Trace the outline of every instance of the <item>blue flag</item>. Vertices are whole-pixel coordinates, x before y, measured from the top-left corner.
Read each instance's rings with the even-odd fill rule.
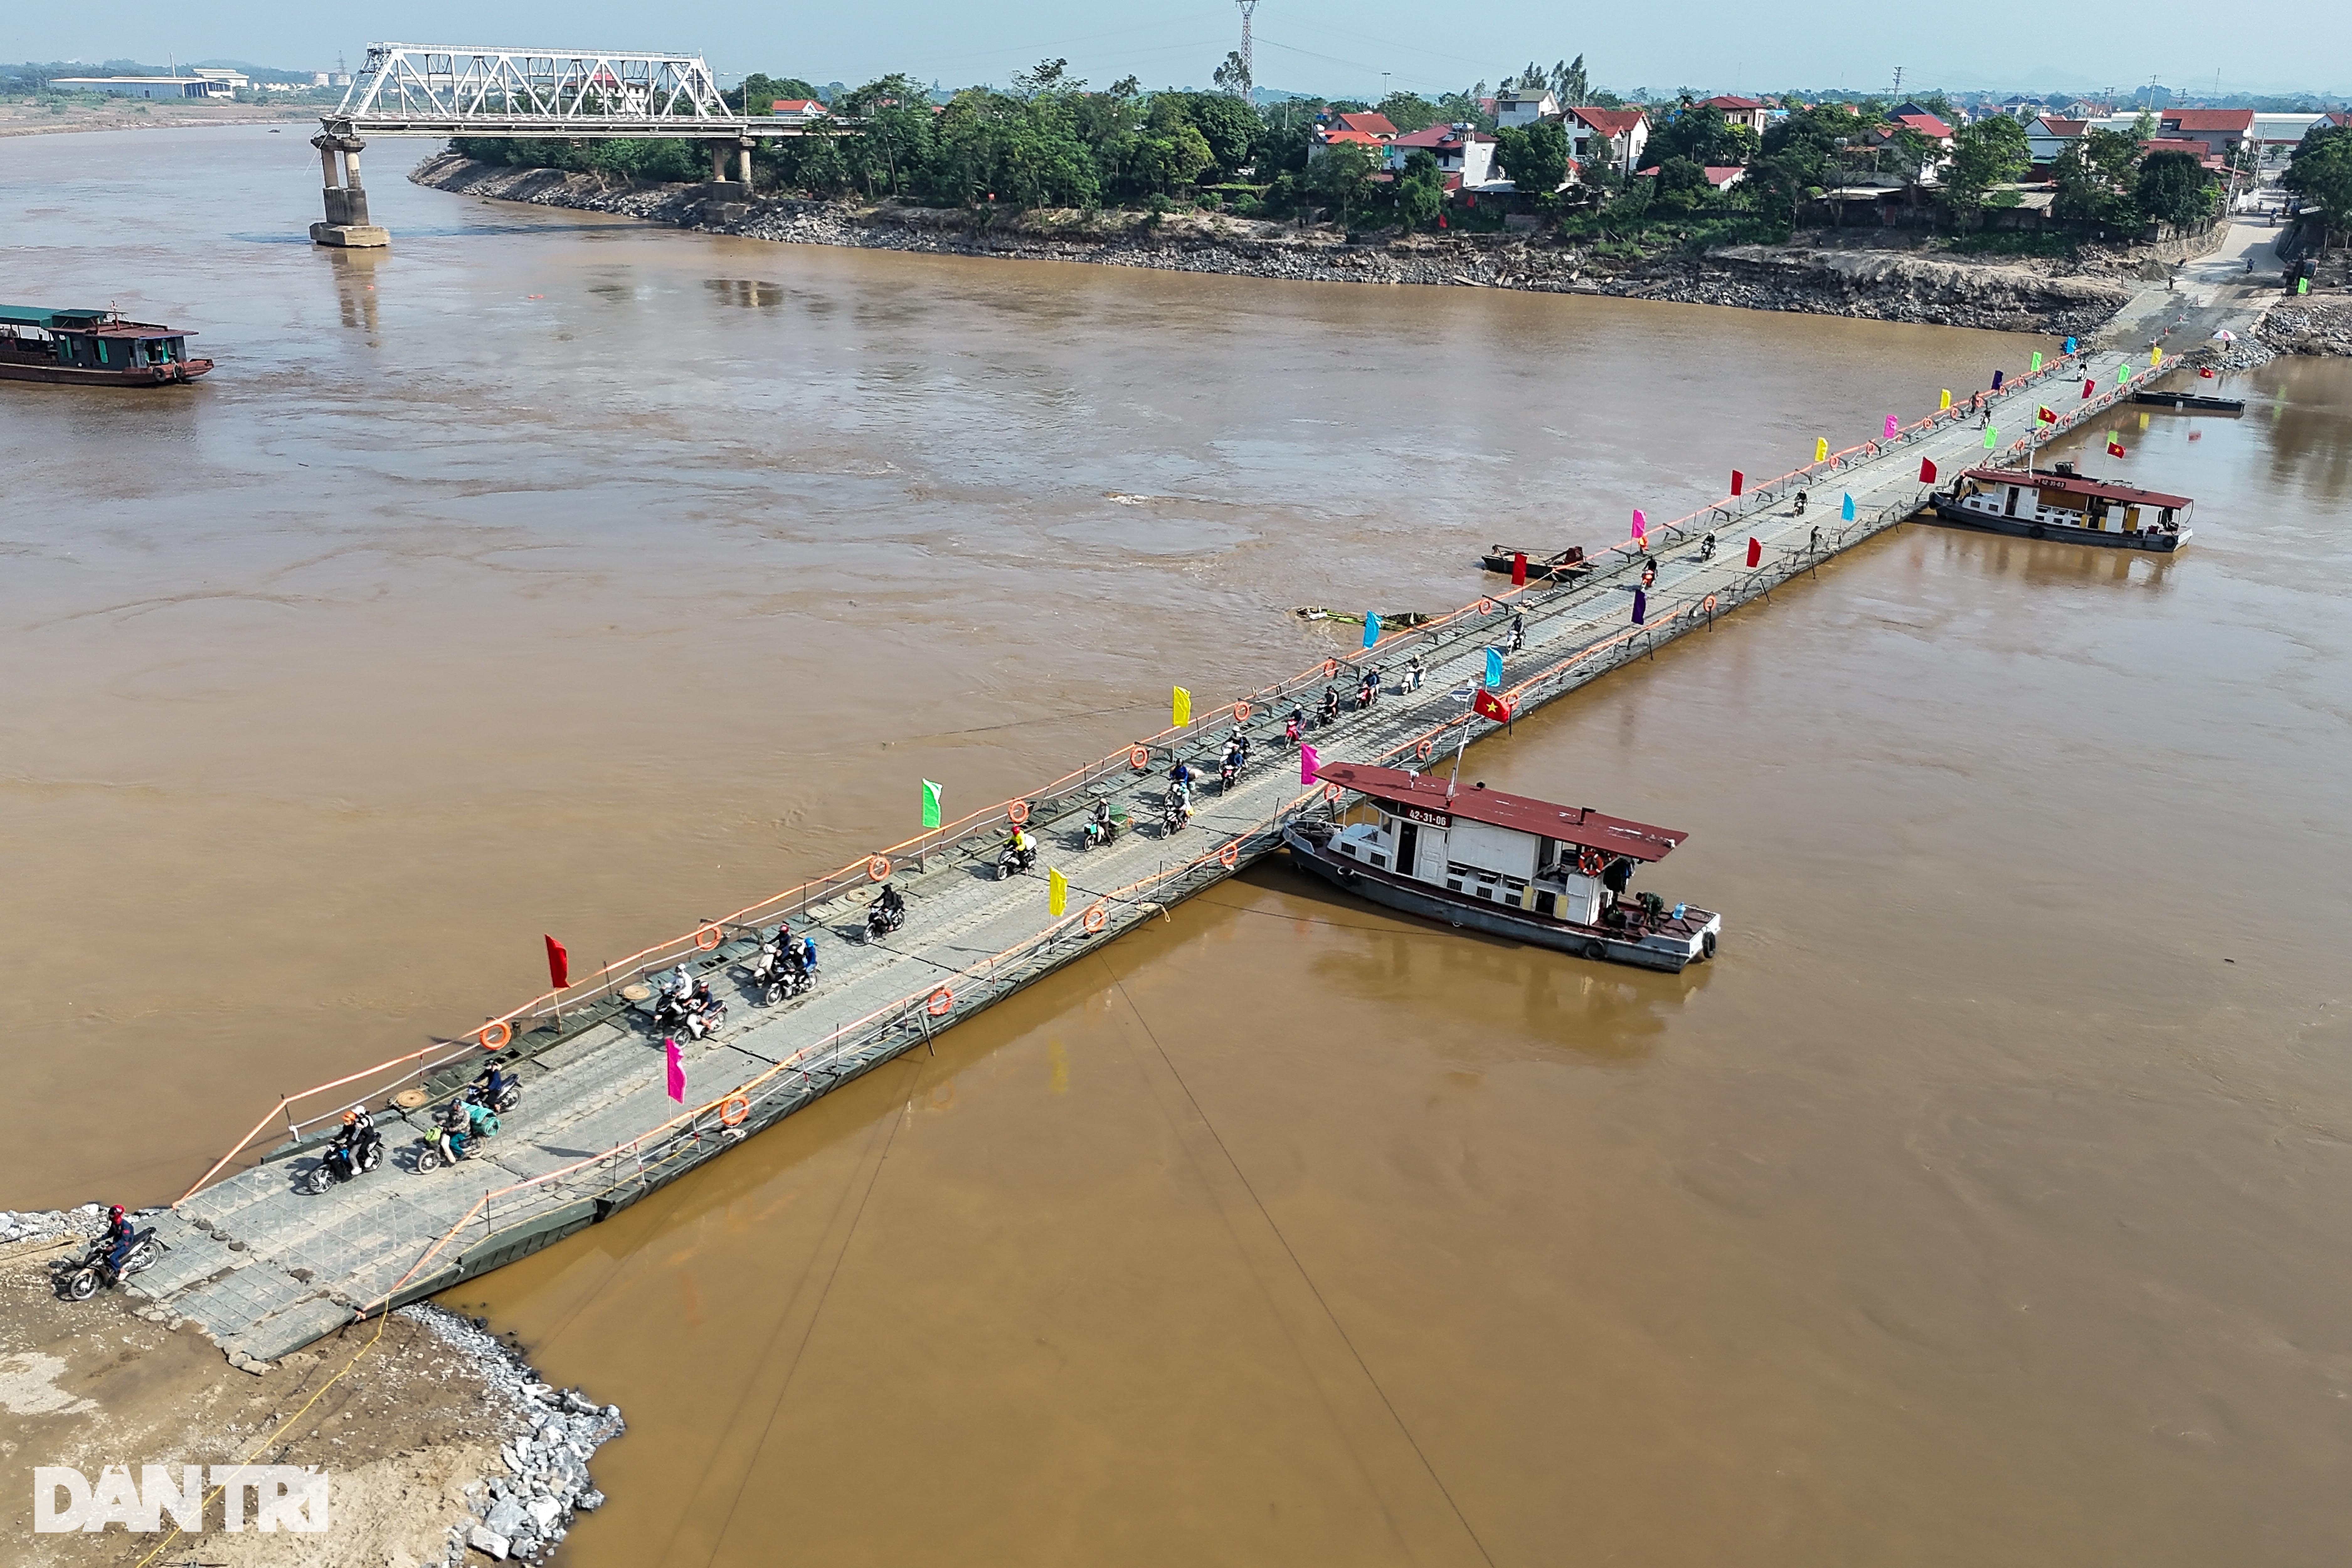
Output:
[[[1646,591],[1636,588],[1633,594],[1632,616],[1632,624],[1640,625],[1644,624],[1646,612]]]
[[[1379,617],[1376,612],[1368,612],[1365,618],[1363,640],[1362,646],[1367,648],[1374,647],[1381,637],[1381,626]]]
[[[1488,647],[1486,651],[1486,669],[1485,683],[1487,687],[1499,689],[1504,683],[1504,666],[1503,656],[1499,649]]]
[[[2064,340],[2063,353],[2068,356],[2074,356],[2077,351],[2077,339],[2070,336]]]
[[[1851,521],[1856,518],[1856,510],[1853,499],[1849,492],[1843,497],[1842,520]]]

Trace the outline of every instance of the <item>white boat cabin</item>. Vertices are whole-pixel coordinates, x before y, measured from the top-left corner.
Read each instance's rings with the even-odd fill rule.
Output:
[[[2000,468],[1979,468],[1967,471],[1953,491],[1953,503],[1962,513],[2018,524],[2131,534],[2185,534],[2191,499],[2093,479],[2074,472],[2072,463],[2059,463],[2052,470],[2039,473]]]
[[[1379,811],[1376,821],[1346,824],[1330,842],[1332,854],[1461,896],[1583,925],[1593,925],[1638,866],[1662,859],[1688,835],[1571,806],[1487,790],[1481,782],[1450,789],[1447,779],[1355,764],[1325,764],[1318,777],[1363,794]]]

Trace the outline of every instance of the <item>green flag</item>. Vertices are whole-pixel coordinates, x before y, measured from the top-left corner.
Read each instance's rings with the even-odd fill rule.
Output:
[[[1068,885],[1066,878],[1061,870],[1049,868],[1049,913],[1057,919],[1066,913]]]
[[[1191,724],[1191,694],[1187,689],[1176,686],[1172,690],[1172,713],[1171,727],[1180,729]]]
[[[2298,279],[2296,290],[2298,295],[2308,295],[2310,287],[2310,279],[2306,277]]]
[[[1986,449],[1994,449],[1997,440],[1997,429],[1988,425],[1985,429],[1983,445]]]
[[[922,827],[934,830],[941,826],[941,786],[934,782],[924,779],[921,783],[922,792]]]
[[[2119,385],[2127,382],[2129,378],[2129,367],[2127,362],[2118,363],[2116,374],[2116,381]]]
[[[2032,354],[2031,371],[2038,373],[2043,368],[2043,356],[2041,352],[2037,351]]]

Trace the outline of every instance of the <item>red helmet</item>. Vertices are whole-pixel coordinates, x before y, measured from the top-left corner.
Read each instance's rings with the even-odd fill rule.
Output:
[[[110,1217],[114,1220],[121,1220],[125,1215],[125,1208],[120,1205],[115,1205],[110,1206]]]

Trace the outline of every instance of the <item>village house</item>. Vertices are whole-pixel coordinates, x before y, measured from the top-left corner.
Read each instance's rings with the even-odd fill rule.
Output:
[[[1953,147],[1953,127],[1942,118],[1914,104],[1906,104],[1890,115],[1890,122],[1906,127],[1937,145],[1939,151],[1948,152]]]
[[[1539,87],[1505,87],[1494,97],[1492,112],[1498,127],[1521,128],[1546,120],[1559,120],[1562,110],[1549,90]]]
[[[1760,137],[1766,129],[1770,118],[1770,110],[1761,100],[1729,95],[1720,95],[1705,100],[1698,107],[1713,108],[1720,111],[1728,123],[1746,126]]]
[[[1332,146],[1357,144],[1369,149],[1376,160],[1385,161],[1387,149],[1399,134],[1393,124],[1383,114],[1367,111],[1349,111],[1318,117],[1307,151],[1310,161]]]
[[[1613,110],[1596,107],[1578,107],[1566,110],[1562,123],[1570,138],[1571,156],[1580,166],[1605,156],[1613,141],[1619,152],[1618,163],[1622,171],[1630,174],[1636,167],[1650,133],[1647,115],[1640,109]]]
[[[2063,153],[2083,137],[2089,126],[2088,121],[2044,115],[2030,122],[2026,132],[2029,155],[2033,164],[2045,166],[2054,163]]]
[[[1397,134],[1387,145],[1386,164],[1391,172],[1403,173],[1413,152],[1428,152],[1433,156],[1450,191],[1463,185],[1476,187],[1489,184],[1497,138],[1465,124],[1436,125],[1416,132]]]
[[[828,113],[826,105],[815,100],[791,99],[778,99],[772,101],[771,115],[787,125],[803,125]]]
[[[2255,118],[2253,110],[2166,110],[2159,113],[2159,134],[2167,139],[2200,141],[2216,157],[2225,157],[2248,139]]]

